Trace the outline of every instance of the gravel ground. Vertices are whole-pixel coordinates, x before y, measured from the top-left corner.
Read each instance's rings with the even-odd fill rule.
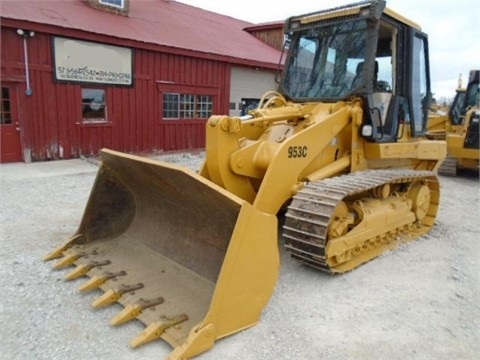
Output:
[[[329,276],[296,263],[281,251],[281,273],[276,289],[257,326],[218,341],[213,349],[196,358],[200,360],[319,359],[422,359],[480,359],[479,323],[480,319],[479,276],[480,189],[477,175],[464,174],[456,178],[441,177],[441,206],[434,229],[419,240],[402,246],[345,275]],[[68,282],[63,279],[68,270],[52,270],[52,263],[42,262],[42,257],[74,233],[79,223],[98,168],[93,162],[79,159],[40,163],[0,165],[1,179],[0,198],[1,202],[0,275],[1,300],[0,315],[0,346],[2,359],[162,359],[172,350],[164,341],[156,341],[132,351],[128,342],[145,328],[138,320],[113,329],[108,323],[122,308],[119,304],[98,310],[91,309],[89,304],[100,293],[79,294],[76,290],[85,279]],[[161,160],[179,163],[197,170],[202,160],[203,152],[159,156]]]

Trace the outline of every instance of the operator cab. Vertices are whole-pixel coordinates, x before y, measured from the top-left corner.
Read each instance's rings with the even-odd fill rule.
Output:
[[[402,137],[400,123],[409,124],[412,136],[424,135],[426,126],[428,106],[431,97],[430,86],[427,36],[420,31],[420,27],[385,7],[385,0],[368,1],[288,19],[285,30],[288,40],[289,52],[279,90],[282,94],[296,102],[335,102],[355,97],[362,97],[364,106],[364,110],[369,116],[369,122],[362,127],[362,135],[373,141],[382,142],[396,141]]]
[[[466,91],[461,112],[462,116],[461,117],[462,121],[461,124],[466,130],[466,134],[464,142],[464,148],[471,149],[480,149],[480,76],[480,70],[471,70],[470,72],[468,85]],[[470,115],[467,114],[469,111]]]
[[[465,116],[468,110],[472,108],[478,108],[480,105],[480,70],[473,70],[470,71],[468,84],[466,89],[458,89],[455,97],[450,109],[449,114],[451,121],[452,125],[462,125],[464,121]]]

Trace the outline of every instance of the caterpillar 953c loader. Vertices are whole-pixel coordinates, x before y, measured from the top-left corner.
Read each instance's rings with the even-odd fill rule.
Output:
[[[279,272],[278,223],[282,224],[285,249],[297,260],[329,273],[346,272],[392,248],[399,242],[418,238],[433,226],[439,205],[439,185],[435,172],[447,154],[445,141],[430,140],[425,137],[430,90],[427,37],[417,25],[385,7],[385,1],[374,0],[288,18],[283,29],[288,38],[285,67],[277,90],[266,94],[258,103],[262,105],[243,117],[213,116],[207,120],[205,161],[198,173],[179,166],[103,149],[102,162],[79,228],[67,243],[48,255],[46,259],[61,258],[54,267],[76,266],[66,277],[72,279],[84,275],[91,278],[79,289],[85,291],[100,287],[105,293],[91,304],[98,307],[117,302],[125,307],[111,322],[116,325],[132,319],[139,319],[147,328],[130,343],[135,347],[160,337],[174,347],[169,359],[188,359],[211,348],[216,340],[256,324],[275,287]]]
[[[429,117],[427,128],[427,137],[434,139],[447,140],[447,157],[438,170],[440,175],[456,176],[459,169],[479,170],[480,152],[479,132],[480,112],[480,70],[471,70],[469,74],[469,80],[466,88],[462,88],[460,84],[448,113],[443,115],[433,115]]]

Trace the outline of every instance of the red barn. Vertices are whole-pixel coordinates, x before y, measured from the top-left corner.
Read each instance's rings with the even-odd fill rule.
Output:
[[[0,162],[33,161],[95,155],[103,147],[134,153],[204,148],[205,122],[211,114],[238,114],[241,98],[258,98],[266,91],[275,89],[274,76],[279,66],[282,24],[256,25],[173,1],[161,0],[38,0],[36,1],[3,1],[0,8],[1,32],[1,55]]]

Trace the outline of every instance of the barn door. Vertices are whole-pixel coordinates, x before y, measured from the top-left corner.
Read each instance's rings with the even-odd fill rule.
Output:
[[[0,112],[0,163],[14,162],[18,162],[22,161],[22,154],[20,136],[20,129],[17,109],[17,98],[16,85],[9,83],[1,83]]]

